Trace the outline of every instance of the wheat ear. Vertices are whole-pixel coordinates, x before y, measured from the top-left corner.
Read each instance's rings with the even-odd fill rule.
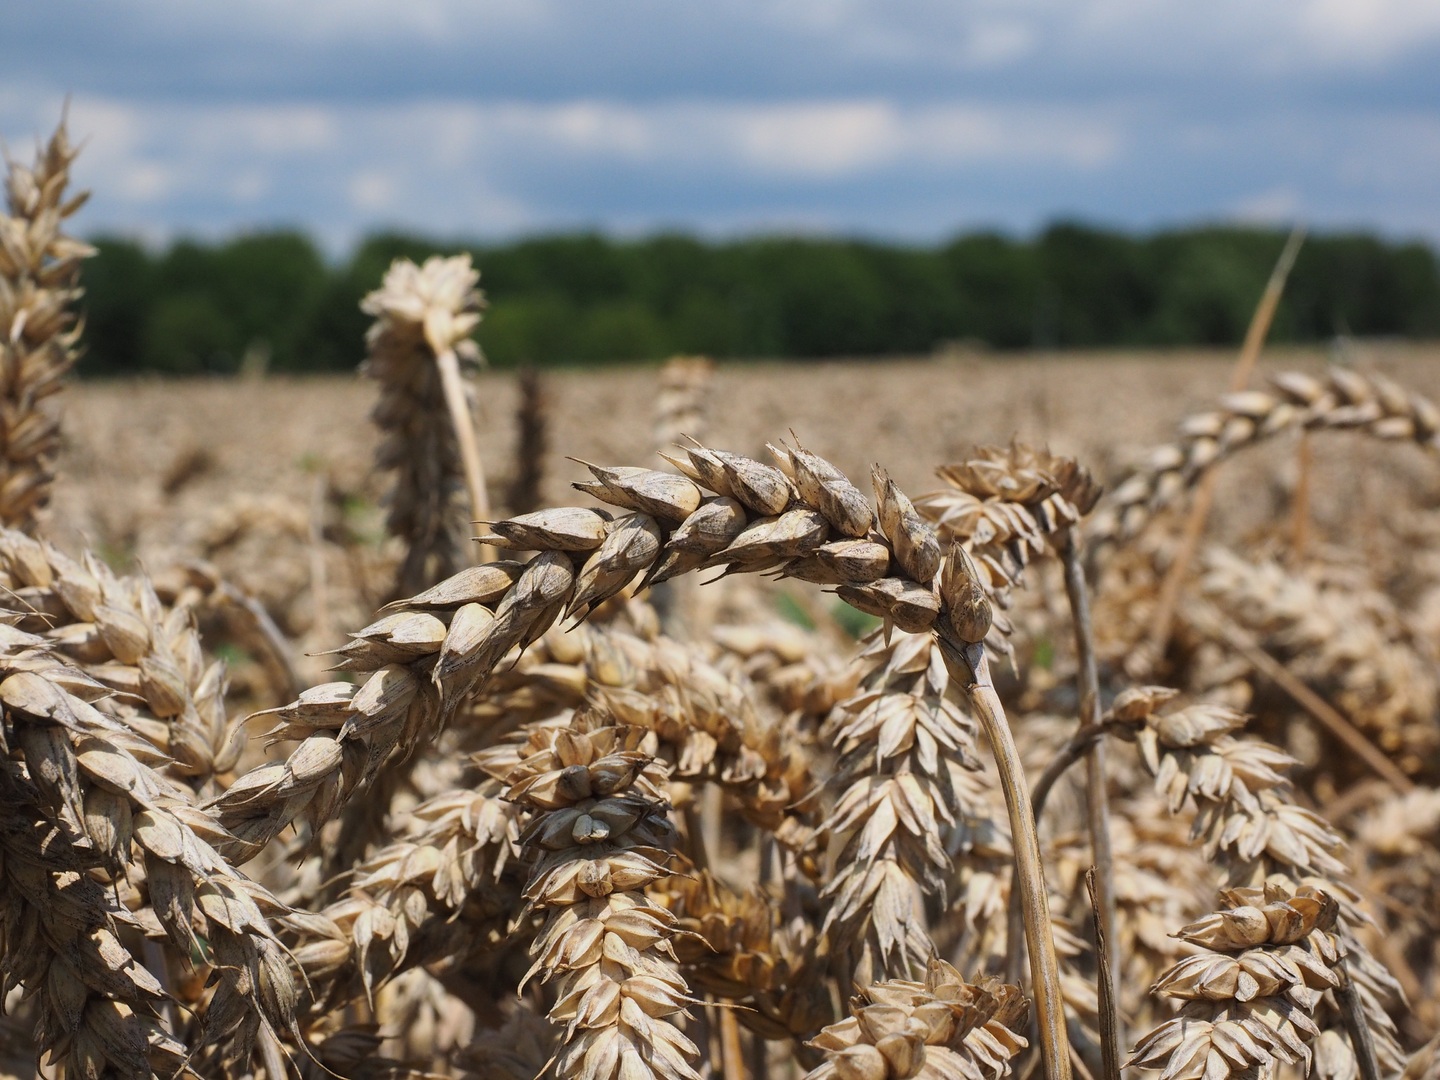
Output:
[[[1347,972],[1358,993],[1376,1053],[1385,1070],[1398,1069],[1402,1057],[1394,1025],[1382,1002],[1401,995],[1393,977],[1356,938],[1354,927],[1370,921],[1356,905],[1357,896],[1347,887],[1348,869],[1340,859],[1345,847],[1343,839],[1318,815],[1292,802],[1287,772],[1295,760],[1272,745],[1233,737],[1246,724],[1246,716],[1226,707],[1200,704],[1161,714],[1159,710],[1176,692],[1157,688],[1139,688],[1121,693],[1105,719],[1120,735],[1136,740],[1147,768],[1156,778],[1156,789],[1169,800],[1172,813],[1192,799],[1198,809],[1192,833],[1204,842],[1207,854],[1226,870],[1230,883],[1247,886],[1280,876],[1318,885],[1342,904],[1338,931],[1348,950]]]
[[[14,161],[8,161],[7,213],[0,217],[0,524],[33,533],[50,496],[60,436],[60,411],[54,397],[79,356],[80,327],[74,308],[82,293],[79,283],[81,262],[95,252],[93,248],[63,234],[64,223],[87,201],[88,192],[66,198],[70,169],[77,154],[62,122],[29,169]]]
[[[282,922],[290,911],[261,886],[234,870],[216,849],[227,847],[228,835],[211,816],[193,807],[193,792],[157,771],[169,762],[139,732],[154,729],[154,722],[130,715],[127,722],[106,715],[87,699],[102,700],[110,692],[99,682],[60,659],[42,637],[7,627],[0,662],[1,745],[23,762],[28,782],[18,795],[31,803],[30,814],[73,846],[89,849],[89,858],[136,892],[127,874],[143,870],[143,890],[134,900],[179,957],[211,966],[217,984],[203,1007],[202,1043],[231,1040],[236,1058],[246,1059],[262,1023],[282,1032],[294,1027],[295,979],[269,917]]]
[[[471,563],[467,520],[489,517],[488,503],[461,366],[474,367],[480,354],[470,336],[480,320],[483,302],[468,255],[449,258],[431,257],[421,267],[402,258],[391,265],[380,288],[363,299],[362,310],[377,318],[367,335],[368,355],[362,370],[380,383],[381,395],[371,417],[386,436],[377,453],[377,467],[396,472],[387,521],[389,531],[404,541],[407,549],[395,587],[399,596],[415,593]],[[445,410],[451,414],[448,426],[439,419]],[[469,507],[461,495],[468,486]]]
[[[1013,1057],[1028,1044],[1018,1032],[1028,1007],[1019,988],[987,977],[968,984],[950,964],[933,959],[922,981],[890,980],[871,986],[852,1003],[852,1016],[826,1028],[811,1044],[826,1053],[826,1062],[808,1074],[806,1080],[994,1080],[1009,1075]]]
[[[969,857],[976,846],[994,851],[1002,830],[990,819],[989,806],[966,800],[973,785],[964,774],[978,768],[975,721],[945,697],[951,678],[938,650],[926,636],[896,635],[890,643],[874,642],[861,661],[871,668],[854,696],[838,705],[821,736],[842,750],[834,778],[842,794],[815,832],[824,840],[825,899],[830,903],[822,930],[837,952],[849,952],[854,983],[865,986],[885,976],[922,977],[936,948],[925,928],[923,900],[928,896],[946,903],[955,850]]]
[[[1322,1033],[1313,1016],[1324,992],[1341,987],[1344,943],[1332,933],[1340,909],[1337,901],[1318,890],[1269,883],[1261,889],[1233,889],[1221,894],[1226,907],[1180,930],[1177,936],[1202,950],[1181,960],[1160,977],[1153,991],[1186,1002],[1181,1014],[1145,1036],[1136,1047],[1130,1064],[1161,1071],[1162,1080],[1216,1080],[1273,1073],[1278,1063],[1311,1065],[1310,1043]]]
[[[1204,552],[1196,591],[1210,605],[1199,605],[1189,618],[1203,630],[1227,637],[1255,638],[1253,646],[1274,657],[1292,675],[1315,688],[1379,746],[1356,744],[1352,728],[1335,732],[1353,752],[1365,755],[1375,770],[1403,792],[1411,785],[1408,777],[1421,774],[1440,747],[1440,735],[1433,722],[1440,686],[1423,637],[1415,632],[1390,596],[1356,573],[1288,569],[1271,560],[1252,562],[1220,547]],[[1398,757],[1398,766],[1391,763],[1387,755]]]
[[[71,657],[89,676],[123,697],[101,706],[137,728],[171,759],[171,769],[208,793],[218,789],[217,776],[234,767],[241,749],[235,725],[226,714],[224,665],[205,660],[191,611],[184,606],[165,608],[147,577],[119,577],[87,553],[82,563],[70,559],[52,546],[11,530],[0,529],[0,584],[29,609],[15,625],[43,636],[57,651]],[[140,709],[126,702],[144,703]]]
[[[619,518],[582,508],[552,510],[494,523],[487,542],[542,552],[526,565],[500,563],[473,568],[408,601],[409,608],[371,624],[340,651],[342,667],[372,673],[362,687],[336,683],[313,689],[280,712],[295,733],[310,732],[290,761],[264,767],[236,781],[214,806],[233,833],[262,844],[298,815],[325,821],[358,785],[370,779],[403,744],[407,753],[433,738],[449,716],[513,649],[528,647],[567,611],[579,619],[641,573],[650,582],[704,567],[721,567],[728,573],[772,570],[835,586],[842,599],[908,632],[935,631],[949,665],[984,722],[998,760],[1017,844],[1047,1071],[1052,1078],[1066,1078],[1069,1066],[1043,877],[1024,778],[981,644],[992,631],[991,604],[977,569],[959,545],[938,565],[928,556],[919,516],[883,506],[879,519],[865,498],[834,466],[800,448],[780,452],[781,470],[744,457],[696,446],[674,461],[687,475],[590,466],[595,479],[584,490],[632,512]]]
[[[1084,531],[1092,560],[1103,558],[1120,542],[1138,534],[1156,514],[1186,498],[1199,480],[1224,459],[1244,449],[1288,431],[1303,430],[1353,431],[1390,441],[1409,441],[1433,452],[1440,449],[1440,407],[1384,377],[1333,367],[1323,379],[1297,372],[1280,373],[1271,379],[1272,389],[1239,391],[1222,396],[1217,409],[1192,416],[1181,423],[1178,441],[1151,449],[1142,465],[1101,500]]]
[[[578,713],[569,726],[534,730],[516,766],[507,771],[508,797],[530,813],[519,843],[537,858],[525,891],[531,908],[545,919],[531,952],[535,961],[528,975],[552,984],[556,1002],[548,1015],[564,1029],[554,1065],[557,1076],[582,1080],[653,1077],[657,1080],[699,1080],[692,1064],[699,1051],[675,1023],[692,1001],[673,954],[674,916],[644,895],[646,887],[665,878],[673,834],[661,792],[665,774],[643,747],[646,736],[637,729],[615,725],[600,713]]]

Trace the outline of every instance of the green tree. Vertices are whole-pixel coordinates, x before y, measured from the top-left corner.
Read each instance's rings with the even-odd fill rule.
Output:
[[[142,332],[142,350],[147,369],[166,374],[187,375],[210,373],[235,373],[241,357],[236,345],[243,338],[212,296],[202,291],[193,290],[158,296],[149,308]]]
[[[143,342],[147,314],[157,293],[155,283],[155,261],[139,243],[119,238],[101,237],[92,241],[98,252],[82,270],[82,283],[85,289],[85,352],[80,361],[80,371],[85,374],[116,375],[137,373],[148,368]]]

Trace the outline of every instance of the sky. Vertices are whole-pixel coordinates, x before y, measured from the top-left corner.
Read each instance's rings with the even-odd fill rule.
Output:
[[[67,107],[72,136],[85,142],[77,179],[95,192],[78,225],[85,234],[124,233],[160,244],[180,234],[214,238],[252,229],[302,227],[336,253],[380,227],[483,240],[582,228],[633,236],[671,229],[718,237],[771,232],[834,233],[928,243],[982,227],[1027,234],[1061,218],[1141,230],[1223,220],[1364,229],[1440,243],[1440,0],[458,0],[25,0],[7,6],[0,46],[0,131],[12,156],[27,157]]]

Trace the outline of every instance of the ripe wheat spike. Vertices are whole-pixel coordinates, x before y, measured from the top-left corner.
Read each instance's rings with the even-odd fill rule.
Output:
[[[60,437],[60,407],[55,397],[79,357],[80,320],[75,309],[83,293],[79,285],[81,264],[95,249],[64,234],[65,224],[88,200],[88,193],[67,196],[71,167],[77,153],[62,122],[28,168],[11,159],[6,184],[7,213],[0,217],[0,524],[33,533],[50,498]]]

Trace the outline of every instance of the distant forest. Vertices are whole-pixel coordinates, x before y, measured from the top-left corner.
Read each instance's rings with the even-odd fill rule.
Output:
[[[1259,229],[1207,228],[1136,236],[1074,224],[1059,224],[1028,240],[981,232],[931,247],[824,238],[760,238],[711,243],[676,234],[622,241],[593,234],[544,236],[498,245],[445,244],[400,234],[371,236],[344,263],[328,263],[307,236],[290,232],[246,235],[213,245],[182,240],[159,252],[124,239],[102,238],[85,272],[88,352],[81,369],[93,375],[227,373],[249,366],[289,372],[349,370],[361,360],[367,320],[357,306],[395,257],[471,251],[490,305],[477,335],[492,366],[586,364],[655,359],[682,352],[728,357],[803,358],[927,353],[952,341],[1001,350],[1043,347],[1231,345],[1239,341],[1286,236]],[[1346,335],[1440,338],[1440,270],[1435,251],[1421,243],[1392,243],[1364,234],[1310,236],[1299,255],[1270,340],[1306,343]]]

